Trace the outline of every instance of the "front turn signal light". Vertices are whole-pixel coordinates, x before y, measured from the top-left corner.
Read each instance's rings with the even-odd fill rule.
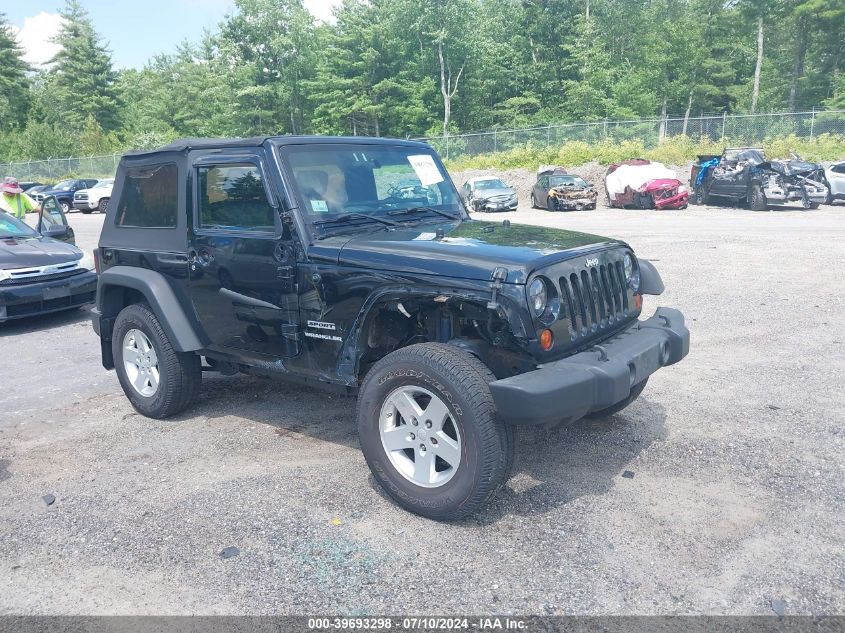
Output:
[[[635,309],[639,311],[642,309],[643,299],[642,295],[640,294],[635,294],[634,297],[634,301]]]
[[[553,335],[551,330],[546,329],[541,332],[539,340],[541,348],[545,351],[549,351],[553,345]]]

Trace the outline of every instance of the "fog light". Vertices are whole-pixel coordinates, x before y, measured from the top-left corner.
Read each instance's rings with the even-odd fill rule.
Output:
[[[548,351],[552,348],[553,344],[553,335],[550,329],[546,329],[541,332],[540,337],[540,346],[544,351]]]

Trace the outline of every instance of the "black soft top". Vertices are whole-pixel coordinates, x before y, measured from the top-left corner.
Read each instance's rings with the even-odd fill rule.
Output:
[[[245,138],[193,138],[181,139],[159,148],[152,150],[139,150],[127,152],[126,157],[143,156],[168,152],[186,152],[191,150],[254,147],[259,147],[270,141],[278,145],[334,144],[338,143],[388,145],[403,145],[417,147],[430,147],[427,143],[412,140],[374,137],[305,136],[287,136],[260,136]]]

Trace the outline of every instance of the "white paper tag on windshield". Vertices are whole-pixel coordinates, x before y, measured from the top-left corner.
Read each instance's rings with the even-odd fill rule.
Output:
[[[431,155],[413,155],[408,157],[409,162],[420,180],[422,186],[428,186],[442,182],[444,179],[433,159]]]
[[[310,203],[311,203],[312,211],[320,213],[324,213],[328,212],[327,202],[323,200],[311,200]]]

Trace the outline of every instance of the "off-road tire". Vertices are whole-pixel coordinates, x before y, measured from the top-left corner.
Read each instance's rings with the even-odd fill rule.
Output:
[[[422,343],[397,350],[378,361],[368,373],[360,390],[358,402],[358,430],[361,449],[376,481],[395,502],[407,510],[428,518],[445,521],[461,519],[479,510],[486,504],[508,477],[513,466],[516,437],[514,428],[502,423],[498,418],[488,384],[496,379],[488,368],[475,356],[449,345],[438,343]],[[415,484],[400,473],[392,463],[383,447],[379,428],[382,405],[393,391],[407,385],[422,387],[439,397],[449,408],[451,417],[461,436],[461,461],[452,478],[438,487],[428,488]]]
[[[185,409],[197,399],[201,384],[202,373],[200,356],[193,353],[178,353],[173,347],[156,316],[146,304],[133,304],[123,309],[116,318],[112,338],[112,349],[116,372],[125,394],[134,408],[144,416],[157,419],[165,419]],[[158,360],[159,374],[159,384],[155,393],[150,397],[146,397],[135,391],[128,379],[123,360],[123,341],[126,334],[131,329],[141,330],[150,340]]]
[[[109,198],[104,198],[99,201],[98,206],[97,208],[99,212],[104,214],[107,213]]]
[[[613,415],[621,411],[631,404],[635,400],[640,396],[648,382],[647,378],[631,388],[629,395],[623,400],[616,404],[601,410],[590,413],[585,416],[590,419],[602,419]]]
[[[760,184],[756,183],[752,184],[749,199],[749,206],[752,211],[766,211],[768,207],[765,195]]]

